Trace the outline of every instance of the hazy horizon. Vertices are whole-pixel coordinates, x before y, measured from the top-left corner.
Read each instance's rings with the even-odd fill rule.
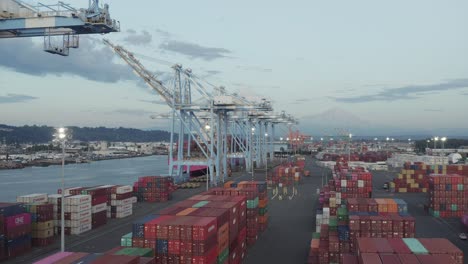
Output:
[[[166,113],[170,111],[157,94],[151,91],[132,73],[131,69],[101,43],[103,37],[127,48],[162,80],[166,82],[172,77],[171,63],[179,63],[210,82],[250,98],[265,97],[273,101],[275,111],[285,110],[300,120],[299,128],[306,133],[316,135],[331,134],[337,129],[348,130],[356,134],[420,134],[451,136],[457,134],[468,135],[468,123],[466,119],[468,91],[468,37],[466,33],[468,1],[445,2],[416,0],[411,2],[400,0],[385,3],[366,0],[342,3],[301,1],[291,2],[252,1],[221,2],[212,0],[185,3],[181,10],[179,2],[140,0],[138,5],[123,1],[102,1],[110,4],[110,15],[121,23],[122,32],[101,36],[81,36],[80,48],[71,50],[68,58],[42,52],[42,38],[0,39],[0,80],[0,109],[3,123],[11,125],[33,124],[120,127],[170,129],[168,120],[151,120],[151,114]],[[86,7],[87,2],[72,0],[67,2],[76,7]],[[336,117],[326,117],[337,108]],[[158,58],[159,64],[143,57]],[[42,3],[56,3],[51,0],[46,0]]]

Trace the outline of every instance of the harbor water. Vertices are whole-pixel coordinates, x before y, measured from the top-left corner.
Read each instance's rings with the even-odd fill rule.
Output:
[[[167,156],[149,156],[146,157],[97,161],[89,163],[77,164],[70,164],[65,166],[65,187],[90,186],[108,184],[132,185],[140,176],[157,175],[168,174],[168,163]],[[61,166],[53,166],[45,167],[28,167],[23,169],[11,170],[0,170],[0,202],[14,202],[17,196],[34,193],[56,193],[61,186]]]

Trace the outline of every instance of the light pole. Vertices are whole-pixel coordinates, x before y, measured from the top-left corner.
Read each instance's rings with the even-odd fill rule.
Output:
[[[206,189],[208,192],[209,188],[209,181],[210,175],[206,175]],[[208,124],[205,125],[205,130],[207,134],[208,134],[211,128],[212,127]],[[208,166],[207,168],[207,172],[210,171],[209,167],[211,166]],[[210,144],[212,143],[211,141]],[[212,173],[211,171],[210,173]],[[172,149],[172,146],[171,147]],[[171,158],[172,160],[172,157]]]
[[[252,147],[251,152],[251,162],[252,170],[251,169],[252,178],[251,180],[253,183],[254,179],[254,168],[253,159],[254,151],[253,142],[255,131],[255,127],[252,127],[252,135],[251,139],[252,137],[251,144]]]
[[[446,137],[442,137],[441,139],[442,145],[442,149],[446,148],[445,147],[444,144],[447,139]]]
[[[268,182],[268,153],[267,156],[265,166],[265,181]],[[265,142],[266,142],[268,137],[268,133],[265,133]]]
[[[64,195],[65,183],[64,169],[65,161],[65,144],[69,135],[67,135],[68,129],[66,128],[61,127],[61,128],[56,129],[56,133],[54,135],[55,140],[61,143],[62,149],[62,160],[61,181],[61,252],[65,252],[65,216],[64,218],[65,206],[64,199],[65,199]]]
[[[436,149],[436,143],[439,139],[439,137],[434,137],[434,149]]]
[[[349,138],[348,151],[348,162],[351,162],[350,158],[351,154],[351,144],[352,134],[349,134]]]

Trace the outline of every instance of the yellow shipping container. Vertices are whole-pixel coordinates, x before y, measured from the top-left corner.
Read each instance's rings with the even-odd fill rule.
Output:
[[[421,179],[419,180],[423,179],[424,176],[421,174],[419,174],[418,177],[418,179]]]
[[[462,165],[458,165],[458,170],[463,170],[463,166]]]
[[[422,192],[426,193],[427,192],[427,188],[422,188]]]
[[[407,191],[407,188],[399,188],[399,192],[404,193],[408,192]]]
[[[423,170],[426,170],[427,169],[426,164],[423,164],[422,167]]]
[[[414,183],[414,179],[407,179],[407,183],[409,184],[413,184]]]
[[[407,174],[407,170],[406,169],[402,169],[402,173],[401,171],[402,174]]]
[[[390,182],[390,186],[391,188],[395,188],[395,183],[394,182]]]
[[[398,179],[403,179],[403,175],[402,174],[398,174]]]
[[[415,183],[410,186],[413,188],[419,188],[419,184],[417,183]]]

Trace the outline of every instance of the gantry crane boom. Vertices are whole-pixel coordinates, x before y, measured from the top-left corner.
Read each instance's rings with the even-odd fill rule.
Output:
[[[169,89],[160,81],[148,70],[139,62],[139,60],[134,57],[133,53],[129,52],[124,48],[120,46],[112,44],[109,40],[105,39],[102,41],[116,52],[115,53],[119,55],[135,72],[138,75],[154,90],[165,100],[168,105],[172,107],[178,100],[174,97],[174,93]]]

